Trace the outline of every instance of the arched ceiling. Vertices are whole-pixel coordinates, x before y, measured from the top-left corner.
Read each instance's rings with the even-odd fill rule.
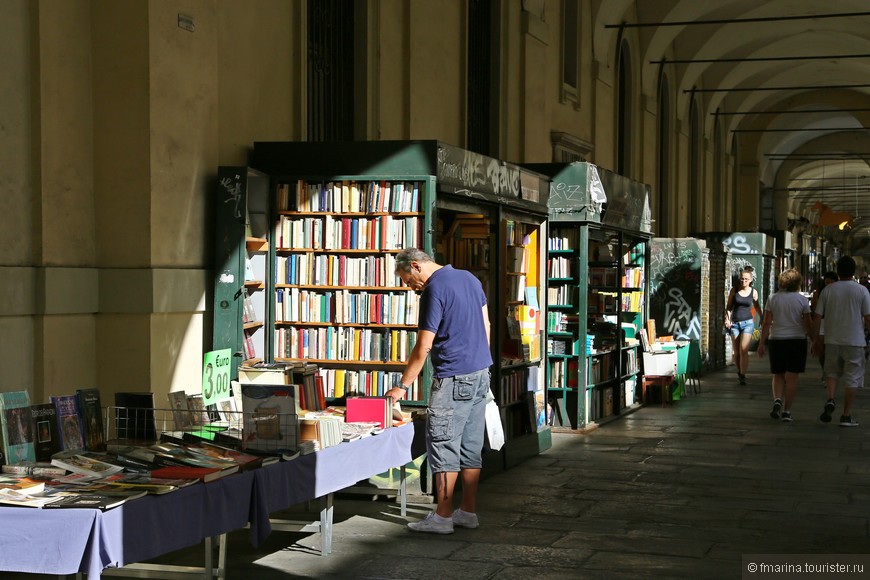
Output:
[[[612,63],[618,37],[629,38],[642,59],[639,79],[645,95],[657,95],[660,72],[663,68],[675,93],[677,118],[686,119],[692,98],[697,98],[705,117],[705,133],[709,138],[718,119],[729,148],[736,137],[742,165],[757,164],[760,186],[784,202],[775,221],[777,229],[786,228],[786,221],[803,217],[817,224],[819,213],[810,209],[819,201],[835,214],[850,213],[853,225],[842,237],[853,250],[870,249],[870,141],[866,129],[870,124],[870,4],[864,0],[841,0],[824,3],[813,0],[596,0],[594,58],[601,63]]]

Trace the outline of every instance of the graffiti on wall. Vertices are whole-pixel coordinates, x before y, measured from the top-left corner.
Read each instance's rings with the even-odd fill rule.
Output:
[[[655,320],[657,331],[663,335],[670,335],[679,340],[701,339],[701,252],[695,240],[670,239],[654,241],[651,246],[650,277],[651,288],[650,316]]]

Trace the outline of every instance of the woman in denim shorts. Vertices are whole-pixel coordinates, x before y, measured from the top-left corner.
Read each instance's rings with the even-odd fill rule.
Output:
[[[753,308],[761,315],[761,308],[758,298],[758,293],[752,286],[752,269],[747,267],[741,272],[738,286],[731,289],[727,300],[724,324],[732,339],[732,350],[740,384],[745,385],[748,366],[750,343],[755,326]]]

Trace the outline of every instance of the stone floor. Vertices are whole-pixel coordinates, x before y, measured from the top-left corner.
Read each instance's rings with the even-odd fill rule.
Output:
[[[319,556],[319,534],[275,532],[258,548],[251,548],[246,531],[230,533],[227,577],[263,579],[312,578],[432,579],[627,578],[673,577],[694,578],[739,578],[742,554],[860,554],[870,551],[870,466],[866,433],[870,428],[870,397],[859,393],[854,417],[867,423],[857,428],[840,428],[836,422],[843,399],[839,398],[834,423],[823,424],[817,419],[825,401],[816,359],[809,361],[793,411],[795,423],[784,423],[770,418],[770,382],[766,361],[753,358],[747,387],[738,385],[733,369],[707,373],[702,380],[702,393],[664,408],[652,404],[586,435],[554,434],[552,449],[482,483],[479,502],[480,528],[443,536],[414,534],[406,529],[405,522],[424,515],[431,507],[429,496],[412,495],[408,518],[401,517],[391,501],[338,500],[331,556]],[[193,564],[203,561],[200,548],[170,554],[160,561]],[[3,579],[24,576],[0,574]]]

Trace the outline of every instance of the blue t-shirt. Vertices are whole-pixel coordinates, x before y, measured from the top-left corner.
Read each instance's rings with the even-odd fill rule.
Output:
[[[445,265],[431,275],[422,293],[420,304],[418,329],[432,331],[435,335],[430,355],[436,379],[470,373],[488,368],[493,363],[486,335],[482,310],[487,303],[480,281],[467,271],[454,269],[451,265]]]

